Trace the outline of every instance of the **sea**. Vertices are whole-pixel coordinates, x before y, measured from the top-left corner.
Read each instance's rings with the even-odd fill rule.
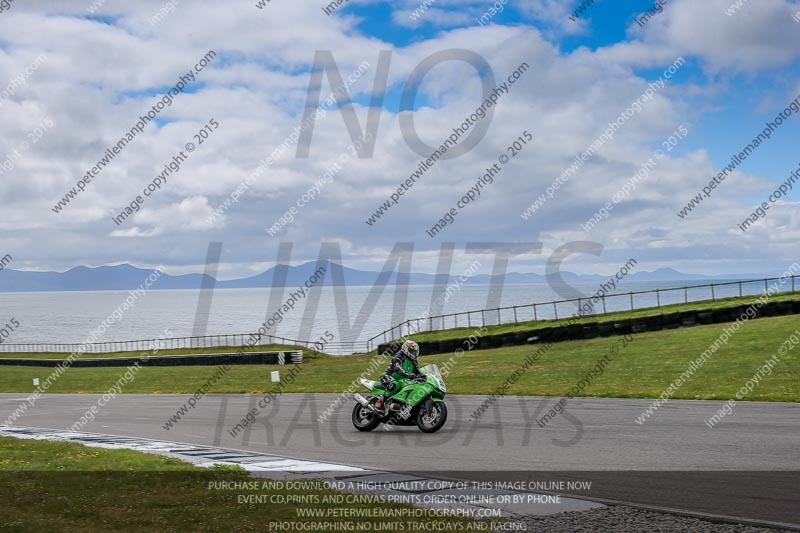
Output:
[[[9,331],[2,340],[5,344],[40,343],[81,343],[105,321],[101,342],[206,335],[245,334],[256,331],[267,321],[269,335],[313,341],[323,337],[336,343],[363,343],[409,318],[421,330],[495,323],[572,316],[577,310],[577,302],[547,303],[568,298],[569,294],[558,294],[547,283],[507,284],[500,290],[487,284],[466,284],[454,289],[443,285],[411,285],[404,291],[397,287],[316,287],[305,297],[294,298],[289,294],[297,288],[287,288],[271,298],[278,303],[269,309],[271,292],[281,289],[219,289],[201,295],[201,290],[149,290],[128,307],[124,302],[131,299],[129,291],[87,291],[0,293],[0,326]],[[592,309],[597,313],[707,299],[712,297],[708,281],[625,281],[607,293],[620,293],[605,298],[605,308],[600,301]],[[601,282],[570,282],[571,289],[589,297],[601,291]],[[738,283],[714,288],[714,298],[738,296]],[[758,294],[765,288],[762,283],[743,283],[743,294]],[[473,310],[469,316],[414,320],[431,315],[462,313]],[[445,301],[431,313],[432,300]],[[480,311],[498,307],[518,307],[501,311]],[[684,290],[686,285],[707,285]],[[281,305],[295,299],[291,308]]]

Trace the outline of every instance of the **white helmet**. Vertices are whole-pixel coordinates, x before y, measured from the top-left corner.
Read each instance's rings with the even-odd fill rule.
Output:
[[[401,347],[400,351],[407,356],[416,364],[420,351],[419,345],[415,341],[411,340],[406,340]]]

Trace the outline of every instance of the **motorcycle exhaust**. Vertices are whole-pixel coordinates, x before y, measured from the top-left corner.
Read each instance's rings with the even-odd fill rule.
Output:
[[[374,405],[370,404],[368,400],[360,394],[356,393],[353,395],[353,399],[362,406],[367,408],[371,411],[376,414],[380,414],[377,410]]]

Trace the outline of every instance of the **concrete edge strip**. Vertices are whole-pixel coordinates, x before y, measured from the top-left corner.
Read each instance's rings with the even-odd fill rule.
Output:
[[[409,501],[415,492],[402,488],[353,488],[351,484],[415,483],[429,484],[439,482],[446,485],[466,481],[427,478],[332,463],[306,460],[248,451],[134,437],[30,427],[0,426],[0,435],[26,439],[72,442],[92,447],[111,449],[125,449],[173,457],[201,467],[211,467],[215,465],[238,465],[248,471],[251,476],[292,480],[315,479],[337,482],[336,490],[353,494],[383,495],[389,500],[448,512],[471,518],[497,517],[501,516],[509,518],[522,515],[549,515],[567,512],[578,512],[607,507],[603,503],[560,495],[487,489],[466,489],[479,503],[449,501],[454,499],[454,489],[446,486],[440,489],[423,491],[428,502],[416,503]],[[510,501],[502,503],[481,499],[489,494],[508,496]]]

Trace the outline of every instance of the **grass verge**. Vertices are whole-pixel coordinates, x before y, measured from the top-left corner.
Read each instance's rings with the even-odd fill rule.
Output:
[[[325,512],[343,508],[341,503],[324,502],[325,497],[339,494],[310,479],[295,490],[281,490],[268,480],[253,480],[241,469],[203,469],[175,459],[127,450],[107,450],[70,443],[0,437],[0,530],[23,532],[57,531],[68,532],[103,531],[139,532],[146,531],[270,531],[270,522],[301,522],[320,521],[370,524],[368,531],[389,531],[385,526],[399,520],[373,517],[343,518],[298,518],[298,509],[312,507]],[[407,523],[441,524],[441,531],[465,530],[469,520],[431,515],[420,518],[400,518]],[[413,507],[387,503],[377,504],[365,500],[345,503],[346,509],[393,509],[400,513],[413,511]],[[257,489],[223,489],[221,483],[257,481]],[[241,503],[239,496],[253,495],[262,497],[261,503]],[[343,531],[330,527],[319,527],[307,531]],[[270,503],[272,496],[284,497],[283,503]],[[305,500],[291,500],[288,496],[303,496]]]
[[[653,398],[658,396],[704,351],[716,340],[728,324],[715,324],[633,335],[633,342],[613,357],[602,375],[595,378],[582,394],[588,396]],[[738,390],[800,325],[796,315],[750,320],[675,392],[673,398],[696,399],[731,399]],[[563,395],[619,343],[621,336],[556,343],[507,390],[508,395]],[[538,344],[468,352],[461,358],[446,379],[449,394],[492,394],[519,366],[526,357],[538,349]],[[299,372],[291,383],[281,383],[284,392],[342,392],[370,366],[375,354],[340,358],[305,351],[305,362],[298,366]],[[135,380],[124,387],[123,393],[194,393],[216,371],[216,367],[144,367],[138,373]],[[800,402],[800,347],[780,358],[780,363],[746,399],[750,400]],[[48,392],[63,393],[104,393],[117,381],[125,368],[71,368],[60,377]],[[269,382],[269,372],[280,368],[273,365],[244,365],[232,367],[214,386],[210,393],[260,393],[276,390],[276,385]],[[0,368],[0,392],[32,393],[32,377],[46,378],[48,369],[10,366]],[[422,357],[422,363],[444,364],[453,354]],[[380,358],[380,370],[372,375],[376,379],[389,359]],[[284,377],[288,368],[282,367]]]

